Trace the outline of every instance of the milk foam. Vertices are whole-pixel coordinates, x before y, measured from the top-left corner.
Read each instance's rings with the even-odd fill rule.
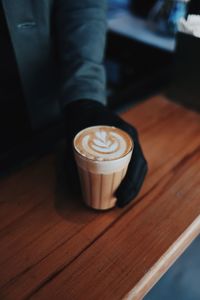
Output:
[[[132,141],[128,134],[120,129],[115,127],[107,126],[95,126],[93,127],[89,127],[78,133],[74,140],[74,145],[76,150],[82,155],[90,159],[99,160],[99,161],[114,160],[122,157],[126,155],[132,148]]]

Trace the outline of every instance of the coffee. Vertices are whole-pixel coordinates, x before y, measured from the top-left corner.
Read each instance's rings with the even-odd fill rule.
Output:
[[[108,209],[115,206],[116,200],[114,194],[125,175],[131,158],[133,147],[133,142],[129,135],[122,130],[115,127],[101,125],[103,126],[97,126],[86,128],[77,134],[74,140],[74,149],[75,157],[79,172],[83,194],[86,204],[95,209]]]

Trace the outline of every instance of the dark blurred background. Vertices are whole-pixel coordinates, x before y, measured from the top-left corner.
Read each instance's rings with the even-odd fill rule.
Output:
[[[149,15],[158,0],[108,0],[109,7],[108,12],[108,28],[109,26],[106,54],[106,66],[108,81],[108,103],[110,107],[115,108],[128,103],[134,104],[139,100],[143,99],[152,94],[164,89],[172,81],[174,69],[176,42],[176,36],[158,33],[149,26]],[[187,8],[186,13],[198,14],[200,11],[200,0],[193,0],[186,4]],[[173,2],[173,1],[164,0],[164,1]]]

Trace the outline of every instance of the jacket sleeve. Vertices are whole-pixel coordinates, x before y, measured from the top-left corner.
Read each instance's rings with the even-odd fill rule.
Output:
[[[57,50],[59,63],[60,75],[60,82],[61,102],[64,106],[68,103],[80,99],[87,99],[96,100],[105,104],[105,72],[103,64],[103,60],[106,34],[106,0],[55,0],[55,9],[56,35]]]

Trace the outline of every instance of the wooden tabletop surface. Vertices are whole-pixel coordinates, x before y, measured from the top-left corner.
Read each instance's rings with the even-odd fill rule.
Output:
[[[168,101],[162,96],[157,96],[139,105],[123,114],[124,119],[133,124],[138,128],[145,154],[149,163],[149,172],[141,193],[133,203],[123,209],[115,209],[102,213],[86,208],[80,199],[69,196],[66,190],[65,179],[63,169],[59,167],[59,154],[45,157],[35,162],[0,182],[0,300],[9,300],[36,299],[41,300],[96,300],[141,299],[200,232],[200,115]]]

